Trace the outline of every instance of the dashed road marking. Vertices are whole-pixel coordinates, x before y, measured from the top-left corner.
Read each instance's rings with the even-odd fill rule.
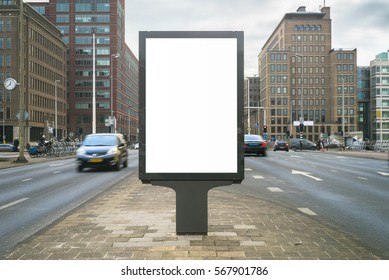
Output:
[[[53,174],[57,174],[61,172],[62,171],[54,171]]]
[[[360,177],[357,178],[364,180],[369,180],[367,178],[363,177],[358,176]]]
[[[245,171],[254,171],[250,168],[245,168]]]
[[[56,167],[65,165],[65,163],[59,163],[61,164],[56,163],[58,164],[51,164],[48,166],[52,167]]]
[[[27,178],[23,180],[21,181],[23,182],[27,182],[32,180],[34,178]]]
[[[254,175],[253,178],[256,179],[264,179],[264,177],[259,175]]]
[[[379,173],[381,175],[385,176],[389,176],[389,173],[385,172],[376,172]]]
[[[29,199],[30,198],[23,198],[15,201],[2,206],[0,206],[0,210],[2,210],[17,204]]]
[[[330,171],[337,173],[339,171],[335,170],[331,169],[333,170]]]
[[[277,187],[268,187],[269,191],[274,192],[283,192],[283,190]]]
[[[308,215],[314,216],[317,215],[317,214],[308,208],[298,208],[298,210]]]

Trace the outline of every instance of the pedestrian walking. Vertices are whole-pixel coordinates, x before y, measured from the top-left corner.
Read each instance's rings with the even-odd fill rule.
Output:
[[[15,137],[13,142],[14,148],[15,146],[15,151],[19,151],[19,141],[17,137]]]

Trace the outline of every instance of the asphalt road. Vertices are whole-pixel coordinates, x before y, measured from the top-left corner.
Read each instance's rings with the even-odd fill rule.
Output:
[[[246,176],[244,182],[238,187],[227,187],[233,192],[237,192],[259,197],[291,209],[302,212],[321,222],[355,236],[367,245],[389,258],[389,178],[388,163],[381,160],[351,157],[327,153],[307,151],[299,152],[269,151],[269,157],[245,157]]]
[[[389,258],[389,173],[387,161],[364,158],[351,157],[344,155],[308,151],[298,152],[269,151],[268,157],[245,157],[245,179],[242,184],[222,188],[233,192],[258,197],[295,211],[302,212],[314,219],[356,237],[366,245],[386,258]],[[129,167],[118,172],[87,170],[82,173],[77,173],[74,159],[69,159],[0,170],[0,251],[6,250],[37,232],[76,207],[136,171],[138,164],[138,151],[130,151]]]
[[[45,227],[68,212],[105,190],[124,178],[137,170],[138,164],[138,152],[131,150],[130,154],[128,167],[118,171],[85,169],[82,173],[76,172],[76,166],[75,159],[69,159],[46,162],[0,170],[0,253],[13,247],[19,242],[27,238]]]

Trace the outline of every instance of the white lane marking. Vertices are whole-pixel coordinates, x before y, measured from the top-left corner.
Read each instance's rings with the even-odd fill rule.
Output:
[[[245,171],[253,171],[253,170],[249,168],[245,168]]]
[[[268,190],[272,192],[283,192],[283,190],[277,187],[268,187]]]
[[[298,210],[308,215],[312,215],[313,216],[317,215],[317,214],[308,208],[298,208]]]
[[[384,176],[389,176],[389,173],[383,172],[376,172]]]
[[[23,180],[21,181],[23,182],[27,182],[32,180],[34,178],[27,178]]]
[[[61,172],[63,171],[54,171],[53,174],[56,174]]]
[[[29,199],[30,198],[23,198],[15,201],[2,206],[0,206],[0,210],[2,210],[17,204]]]
[[[322,179],[315,177],[311,175],[309,174],[311,173],[301,171],[293,170],[292,169],[292,174],[295,175],[302,175],[308,177],[317,181],[323,181]]]
[[[253,178],[256,179],[264,179],[264,177],[259,175],[253,175]]]
[[[61,166],[65,165],[65,163],[61,163],[59,164],[51,164],[48,166],[53,167]]]
[[[331,169],[333,170],[330,171],[337,173],[339,171],[335,170]]]
[[[369,180],[367,178],[363,177],[358,176],[360,177],[357,178],[364,180]]]
[[[310,165],[315,168],[318,166],[314,165]]]

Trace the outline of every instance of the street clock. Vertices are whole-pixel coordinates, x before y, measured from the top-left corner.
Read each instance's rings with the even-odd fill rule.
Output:
[[[6,89],[11,91],[15,89],[18,84],[16,80],[12,78],[7,78],[4,82],[4,86]]]

